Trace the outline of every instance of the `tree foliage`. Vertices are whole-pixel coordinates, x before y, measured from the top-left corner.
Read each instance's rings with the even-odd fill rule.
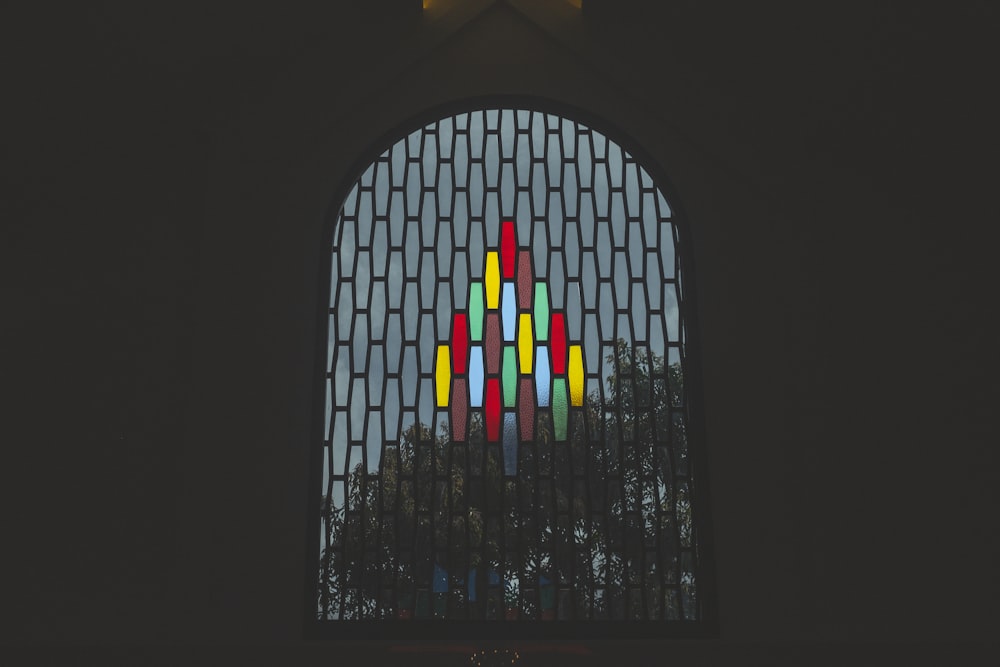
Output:
[[[566,442],[554,441],[550,411],[538,410],[535,442],[519,444],[517,476],[505,477],[500,444],[487,442],[480,414],[472,413],[468,442],[453,442],[445,422],[435,431],[427,424],[410,424],[397,442],[384,447],[378,474],[370,474],[359,465],[350,473],[344,507],[327,500],[322,511],[329,542],[321,556],[319,604],[321,618],[406,618],[413,617],[484,618],[626,618],[649,619],[692,618],[695,612],[694,559],[682,368],[645,349],[635,350],[619,339],[608,361],[604,391],[593,390],[571,415]]]

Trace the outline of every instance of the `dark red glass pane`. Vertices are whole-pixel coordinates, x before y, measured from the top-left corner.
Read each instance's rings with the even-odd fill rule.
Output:
[[[518,397],[519,405],[520,436],[522,441],[529,441],[534,440],[535,405],[534,388],[533,380],[529,377],[522,377],[520,380],[519,395]]]
[[[464,374],[466,370],[469,338],[467,316],[463,313],[456,313],[454,317],[452,339],[452,356],[453,370],[455,374]]]
[[[487,435],[488,441],[495,441],[499,440],[501,423],[501,400],[499,379],[495,378],[489,378],[487,382],[485,412]]]
[[[487,314],[486,321],[485,344],[485,350],[487,374],[499,374],[501,365],[501,351],[502,345],[500,319],[500,314],[496,311],[492,311]]]
[[[566,344],[566,325],[563,313],[553,313],[551,323],[550,344],[553,373],[557,375],[565,374],[566,370],[566,357],[567,353]]]
[[[509,279],[514,277],[516,247],[514,223],[510,221],[503,222],[501,233],[501,254],[502,274],[505,279]]]
[[[466,380],[463,378],[455,378],[453,382],[451,412],[451,435],[453,440],[461,442],[466,440],[466,429],[468,409],[468,393],[466,387]]]
[[[533,280],[530,251],[524,250],[519,252],[517,274],[518,307],[524,309],[531,309],[532,287]]]

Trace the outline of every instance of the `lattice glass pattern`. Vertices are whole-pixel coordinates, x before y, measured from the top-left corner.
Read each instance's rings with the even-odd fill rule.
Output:
[[[333,241],[328,337],[321,549],[317,616],[322,620],[476,619],[515,622],[554,620],[700,620],[702,611],[696,593],[697,542],[692,517],[685,390],[685,340],[677,233],[667,201],[635,158],[597,131],[563,117],[525,110],[491,109],[440,119],[398,141],[365,170],[342,205]]]

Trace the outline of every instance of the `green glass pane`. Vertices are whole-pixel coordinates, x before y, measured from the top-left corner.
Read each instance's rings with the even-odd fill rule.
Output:
[[[555,587],[550,585],[545,585],[540,588],[540,605],[542,609],[551,609],[555,607]]]
[[[566,382],[565,378],[555,378],[553,382],[553,387],[552,406],[555,437],[556,441],[564,441],[566,438],[568,418],[568,399]]]
[[[504,407],[510,408],[515,407],[516,399],[517,370],[516,357],[516,348],[512,345],[504,346],[502,378]]]
[[[534,310],[535,335],[536,341],[546,341],[548,338],[549,316],[549,303],[547,285],[538,281],[535,285]]]
[[[469,315],[469,324],[472,341],[482,341],[484,315],[484,295],[482,282],[472,282],[470,286]]]

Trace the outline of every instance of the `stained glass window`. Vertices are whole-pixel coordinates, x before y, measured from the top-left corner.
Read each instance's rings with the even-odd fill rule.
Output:
[[[599,131],[558,115],[515,109],[485,109],[439,119],[396,141],[359,175],[336,217],[332,248],[322,454],[316,618],[329,623],[372,620],[395,624],[454,620],[504,623],[516,628],[544,621],[698,623],[704,607],[699,591],[701,554],[692,499],[700,478],[689,452],[690,407],[685,386],[689,365],[678,223],[664,195],[634,156]]]

